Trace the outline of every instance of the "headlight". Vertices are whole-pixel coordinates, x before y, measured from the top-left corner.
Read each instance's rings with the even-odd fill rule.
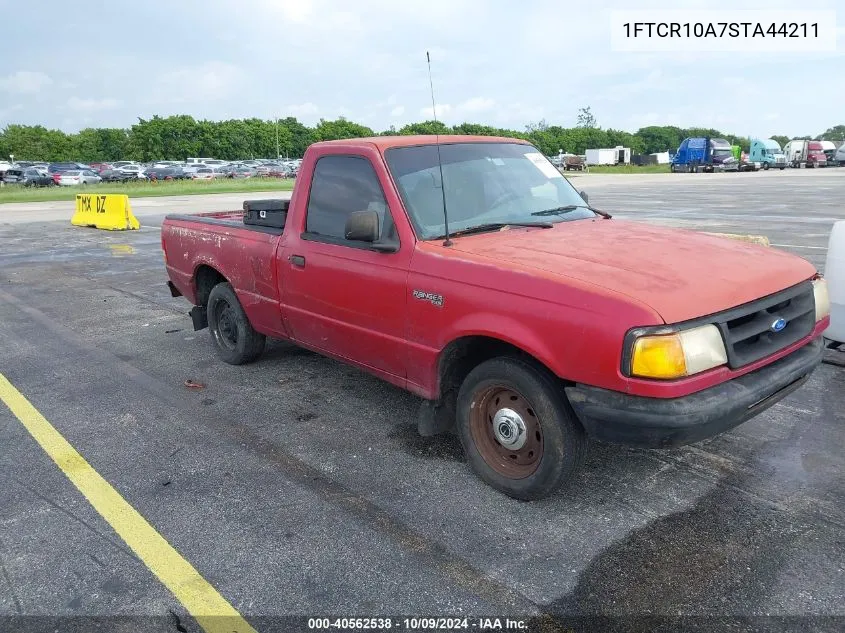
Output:
[[[727,363],[727,355],[721,335],[717,327],[711,324],[698,327],[671,334],[641,336],[634,340],[631,359],[631,374],[638,377],[662,379],[672,379],[692,375]]]
[[[813,285],[815,304],[815,313],[817,322],[830,314],[830,302],[827,283],[824,278],[819,278],[813,281]]]

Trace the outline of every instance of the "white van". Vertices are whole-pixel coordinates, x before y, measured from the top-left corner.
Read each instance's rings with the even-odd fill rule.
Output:
[[[210,158],[204,158],[190,157],[186,159],[186,164],[205,164],[209,161],[213,161],[216,159]]]

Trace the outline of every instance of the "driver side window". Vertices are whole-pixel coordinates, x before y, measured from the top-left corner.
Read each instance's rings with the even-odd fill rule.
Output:
[[[360,211],[374,211],[379,215],[380,241],[396,241],[395,227],[380,184],[374,169],[367,158],[356,156],[324,156],[317,161],[313,175],[306,216],[306,232],[313,236],[345,241],[345,229],[347,220],[352,213]]]

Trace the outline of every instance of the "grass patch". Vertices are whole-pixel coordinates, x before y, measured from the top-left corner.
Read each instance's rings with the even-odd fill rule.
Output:
[[[250,178],[248,179],[226,179],[206,181],[165,181],[153,183],[144,181],[128,183],[106,183],[84,187],[78,186],[58,186],[46,188],[26,188],[14,185],[6,185],[0,188],[0,203],[54,201],[74,201],[77,193],[127,194],[131,198],[162,196],[172,196],[261,191],[290,191],[293,187],[294,180],[269,178]]]
[[[666,173],[670,173],[670,169],[668,164],[659,164],[655,165],[645,165],[641,166],[633,165],[607,165],[591,166],[588,173],[605,174],[643,174]],[[571,173],[581,173],[579,172],[568,172]]]

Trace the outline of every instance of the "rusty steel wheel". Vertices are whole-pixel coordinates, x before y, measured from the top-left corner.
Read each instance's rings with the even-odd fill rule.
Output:
[[[543,437],[541,423],[531,404],[522,394],[511,388],[500,386],[494,386],[484,390],[475,397],[470,414],[470,428],[473,439],[481,456],[490,467],[503,476],[512,479],[522,479],[531,475],[537,470],[543,455]]]
[[[498,357],[482,362],[469,372],[460,387],[456,404],[456,427],[470,467],[487,484],[511,497],[522,500],[540,499],[552,493],[571,477],[583,461],[587,443],[585,432],[567,400],[559,380],[545,368],[529,359],[509,357]]]

